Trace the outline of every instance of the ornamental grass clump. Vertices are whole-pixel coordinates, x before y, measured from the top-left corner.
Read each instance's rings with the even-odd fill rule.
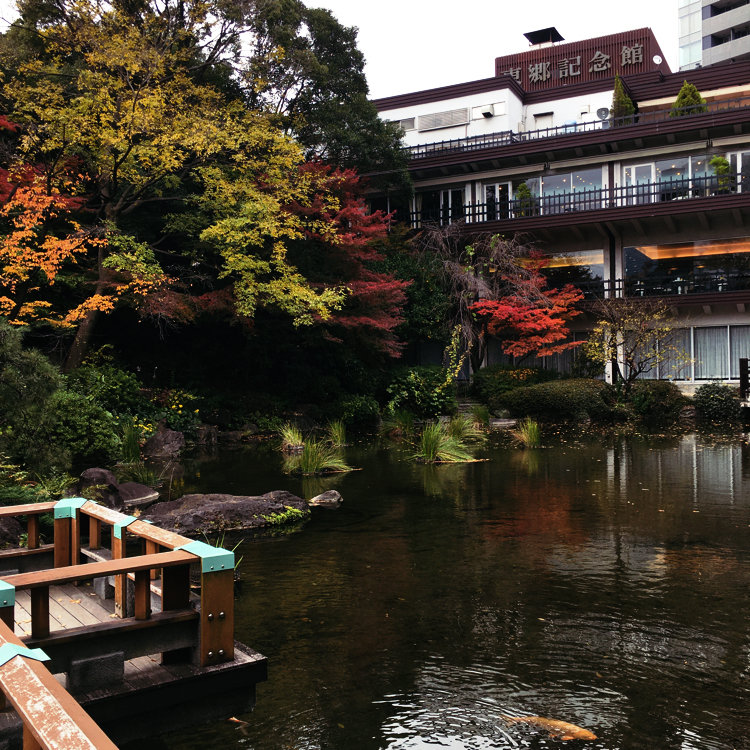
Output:
[[[468,442],[481,443],[486,440],[486,435],[481,426],[477,423],[473,417],[459,415],[452,418],[448,423],[446,429],[448,434],[463,443]]]
[[[326,428],[326,439],[329,444],[334,447],[342,447],[346,446],[346,427],[342,419],[329,422]]]
[[[297,426],[290,423],[287,423],[280,428],[279,432],[281,439],[281,450],[288,452],[301,451],[305,442],[301,431]]]
[[[288,473],[300,473],[306,476],[350,471],[354,469],[347,464],[341,451],[321,441],[308,440],[304,444],[302,451],[298,454],[287,458],[284,465],[284,470]]]
[[[396,439],[407,438],[414,434],[415,426],[415,421],[414,414],[407,410],[403,409],[395,409],[383,417],[380,430],[381,434],[388,437]]]
[[[474,457],[468,448],[461,439],[449,434],[447,427],[439,422],[432,422],[425,425],[416,448],[414,456],[417,460],[429,463],[453,463],[474,461]]]
[[[513,431],[513,435],[522,443],[524,447],[533,448],[538,448],[541,444],[541,432],[539,424],[534,420],[530,418],[526,418],[519,422],[517,428]]]

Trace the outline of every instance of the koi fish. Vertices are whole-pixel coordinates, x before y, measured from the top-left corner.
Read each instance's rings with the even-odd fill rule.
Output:
[[[588,730],[567,722],[536,716],[523,716],[519,717],[503,716],[502,719],[509,723],[524,723],[547,731],[551,737],[562,741],[575,740],[596,740],[598,737]]]

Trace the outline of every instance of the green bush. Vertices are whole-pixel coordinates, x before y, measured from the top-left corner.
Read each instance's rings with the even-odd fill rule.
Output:
[[[137,415],[143,417],[151,417],[156,409],[144,393],[142,385],[136,376],[111,364],[99,365],[85,364],[70,374],[67,379],[67,389],[91,398],[107,411],[119,415]]]
[[[505,393],[500,400],[502,405],[515,416],[530,417],[543,421],[572,420],[580,420],[588,418],[598,421],[610,419],[615,416],[615,400],[612,387],[600,380],[570,379],[555,381],[517,388]]]
[[[493,410],[500,408],[502,396],[515,388],[546,382],[556,379],[558,375],[555,371],[528,367],[514,367],[506,365],[494,365],[483,368],[474,374],[472,379],[471,394]]]
[[[740,416],[740,401],[737,389],[717,383],[706,383],[697,389],[693,399],[696,410],[696,416],[700,421],[715,424],[736,422]]]
[[[445,369],[439,366],[420,366],[405,369],[397,372],[387,390],[390,399],[387,405],[387,410],[390,414],[400,410],[408,411],[419,418],[430,419],[440,416],[454,413],[456,409],[455,387],[446,383],[447,374]]]
[[[50,441],[66,454],[67,461],[76,467],[91,466],[113,462],[119,457],[121,446],[117,423],[113,415],[92,400],[78,393],[70,391],[58,391],[49,401],[48,406],[52,421],[49,437]]]
[[[346,426],[355,430],[366,431],[376,428],[379,422],[380,415],[380,411],[378,403],[372,396],[364,395],[351,395],[343,398],[340,402],[337,410],[339,418]]]
[[[673,382],[656,380],[640,380],[635,382],[631,390],[630,397],[631,405],[636,416],[647,425],[656,427],[667,425],[676,421],[683,406],[687,403],[687,399]]]
[[[175,389],[166,389],[157,395],[154,402],[161,408],[156,410],[154,418],[158,420],[163,420],[170,429],[183,432],[189,432],[201,423],[200,410],[197,406],[198,397],[187,391]]]

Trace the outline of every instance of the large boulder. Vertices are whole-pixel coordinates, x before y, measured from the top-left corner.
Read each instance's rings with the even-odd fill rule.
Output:
[[[142,449],[142,454],[149,457],[160,458],[173,457],[179,454],[185,445],[184,433],[165,428],[158,431],[147,440]]]
[[[237,496],[225,494],[188,494],[177,500],[158,503],[150,508],[142,517],[153,522],[157,526],[188,536],[201,537],[228,531],[243,531],[309,518],[310,511],[306,501],[286,491],[273,491],[260,496]]]
[[[83,471],[74,489],[76,495],[94,498],[108,507],[118,510],[123,509],[123,502],[118,491],[119,486],[116,476],[110,470],[94,467]]]

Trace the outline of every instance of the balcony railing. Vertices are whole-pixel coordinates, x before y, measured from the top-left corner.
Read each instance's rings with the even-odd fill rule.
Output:
[[[591,211],[674,201],[684,201],[750,191],[750,181],[747,176],[723,175],[717,176],[695,177],[691,179],[665,179],[655,182],[568,192],[551,195],[533,196],[500,201],[425,209],[410,213],[411,226],[417,228],[429,224],[444,225],[461,221],[468,223],[478,223]]]
[[[704,108],[691,107],[678,110],[668,109],[645,112],[625,117],[611,118],[593,121],[570,123],[559,126],[520,132],[509,130],[495,133],[410,146],[405,148],[413,160],[441,154],[475,151],[542,139],[612,129],[628,128],[652,123],[681,121],[684,117],[693,117],[703,114],[739,110],[750,108],[750,96],[734,99],[708,102]]]

